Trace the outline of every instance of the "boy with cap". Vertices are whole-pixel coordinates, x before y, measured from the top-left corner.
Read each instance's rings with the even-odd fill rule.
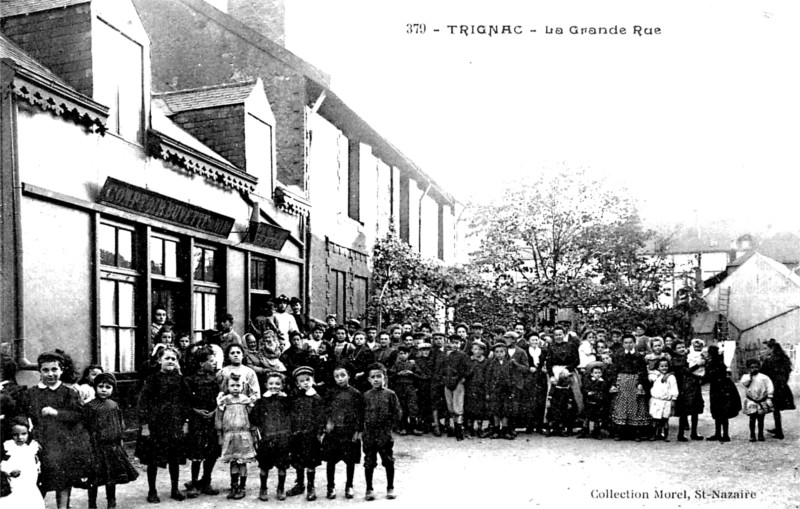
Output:
[[[421,343],[417,350],[417,356],[414,360],[417,367],[417,374],[416,383],[418,410],[419,410],[418,429],[424,433],[430,431],[430,425],[425,418],[432,416],[431,401],[431,357],[432,345],[429,343]]]
[[[464,384],[469,372],[469,363],[467,355],[461,349],[461,338],[456,335],[450,337],[449,343],[442,364],[444,387],[444,394],[448,411],[450,415],[450,425],[454,429],[455,438],[459,441],[464,440],[463,425],[464,399]]]
[[[418,373],[418,369],[415,361],[409,359],[410,349],[407,345],[401,345],[398,349],[398,356],[394,364],[389,370],[389,374],[391,386],[398,396],[400,402],[403,415],[403,420],[400,426],[399,435],[406,435],[409,433],[416,435],[422,435],[418,432],[416,423],[418,414],[417,391],[415,384]]]
[[[514,388],[512,376],[512,361],[507,354],[507,346],[503,341],[499,341],[492,346],[493,356],[489,361],[486,371],[486,396],[489,408],[489,412],[492,416],[494,425],[490,438],[506,438],[512,440],[516,437],[507,429],[508,419],[513,404]]]
[[[471,435],[485,438],[488,433],[489,418],[487,414],[486,391],[486,368],[488,364],[486,356],[486,344],[479,340],[472,342],[469,373],[465,385],[465,412],[467,420],[467,430]]]
[[[315,485],[315,469],[320,463],[320,444],[325,428],[326,422],[323,401],[314,388],[314,370],[306,365],[294,369],[293,376],[299,390],[291,405],[291,425],[292,433],[290,447],[292,462],[297,474],[295,484],[285,495],[292,496],[302,494],[306,489],[303,474],[305,470],[307,481],[307,501],[316,500]]]
[[[398,425],[402,417],[400,402],[395,392],[384,387],[386,372],[385,367],[379,364],[373,364],[367,368],[369,381],[372,388],[365,393],[365,403],[363,445],[365,458],[366,500],[374,500],[373,481],[374,470],[377,466],[377,456],[380,455],[382,464],[386,472],[387,482],[387,499],[394,499],[394,463],[392,429]]]

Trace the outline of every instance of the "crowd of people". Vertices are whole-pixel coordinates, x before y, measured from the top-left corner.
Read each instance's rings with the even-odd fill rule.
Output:
[[[750,359],[742,379],[746,397],[741,398],[718,346],[696,339],[686,342],[669,333],[648,338],[642,325],[631,332],[587,328],[580,336],[563,324],[528,328],[521,322],[508,329],[486,331],[480,323],[455,325],[452,335],[436,332],[427,324],[399,323],[382,330],[351,320],[342,325],[330,314],[322,325],[302,314],[300,302],[279,297],[249,323],[242,337],[234,330],[234,316],[223,314],[218,329],[196,337],[176,330],[164,308],[154,310],[149,355],[141,367],[143,380],[138,403],[139,431],[134,454],[146,467],[148,503],[160,502],[156,482],[159,468],[167,468],[171,484],[170,497],[176,500],[220,493],[212,484],[213,467],[220,460],[230,465],[230,500],[245,498],[249,464],[257,466],[260,483],[257,498],[269,501],[269,471],[277,470],[276,499],[304,494],[309,501],[316,499],[316,468],[326,463],[326,498],[336,498],[336,464],[345,463],[344,497],[353,499],[355,466],[363,461],[367,501],[376,498],[373,479],[379,455],[386,475],[386,498],[394,498],[393,434],[448,436],[460,441],[474,438],[515,439],[518,432],[597,439],[669,441],[671,416],[678,417],[677,442],[704,440],[697,423],[706,406],[701,388],[707,382],[714,434],[704,439],[729,443],[728,421],[742,412],[749,416],[750,442],[764,441],[765,416],[773,415],[772,438],[784,439],[780,412],[796,407],[788,383],[793,364],[775,339],[766,342],[764,359]],[[116,507],[116,485],[136,481],[138,474],[121,443],[125,429],[120,408],[114,400],[117,378],[96,365],[87,366],[79,380],[70,356],[58,351],[39,355],[40,384],[29,388],[16,386],[16,366],[10,358],[3,359],[2,417],[4,497],[18,507],[43,507],[43,495],[54,490],[58,507],[67,508],[72,487],[88,489],[90,508],[97,508],[98,488],[104,486],[109,508]],[[192,477],[181,490],[178,468],[188,460]],[[296,475],[289,490],[284,483],[291,468]]]

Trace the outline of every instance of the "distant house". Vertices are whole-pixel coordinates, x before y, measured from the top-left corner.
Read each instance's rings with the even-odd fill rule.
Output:
[[[705,299],[712,310],[725,309],[724,296],[729,289],[728,308],[729,337],[737,342],[737,366],[748,358],[758,355],[762,343],[771,338],[775,338],[789,350],[793,350],[799,339],[797,333],[800,328],[800,275],[783,264],[756,251],[751,251],[729,266],[725,276],[718,279],[708,292]]]

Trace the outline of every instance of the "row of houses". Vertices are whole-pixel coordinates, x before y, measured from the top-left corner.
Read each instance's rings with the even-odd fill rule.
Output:
[[[455,257],[455,224],[461,205],[426,173],[376,131],[330,89],[330,77],[283,47],[283,2],[176,0],[2,0],[0,12],[2,192],[0,327],[4,347],[22,359],[59,346],[72,354],[78,364],[99,363],[134,387],[137,367],[146,359],[152,307],[164,305],[178,328],[197,334],[214,327],[221,312],[233,313],[239,333],[270,297],[281,294],[299,297],[313,318],[333,313],[342,320],[364,314],[370,285],[370,251],[375,240],[393,230],[423,255],[447,263]]]

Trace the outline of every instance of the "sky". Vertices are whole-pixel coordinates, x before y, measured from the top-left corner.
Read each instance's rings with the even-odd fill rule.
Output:
[[[360,115],[461,201],[497,199],[505,186],[526,175],[552,168],[582,168],[630,194],[638,203],[644,219],[651,222],[734,220],[744,228],[770,226],[799,231],[797,194],[800,189],[800,62],[800,4],[775,0],[677,1],[465,1],[287,0],[287,48],[332,76],[331,88]],[[520,25],[521,35],[462,35],[448,25]],[[570,35],[571,27],[625,27],[625,35]],[[635,35],[633,26],[660,28],[660,35]],[[407,33],[408,23],[425,23],[425,34]],[[546,34],[547,29],[563,28],[564,34]]]

